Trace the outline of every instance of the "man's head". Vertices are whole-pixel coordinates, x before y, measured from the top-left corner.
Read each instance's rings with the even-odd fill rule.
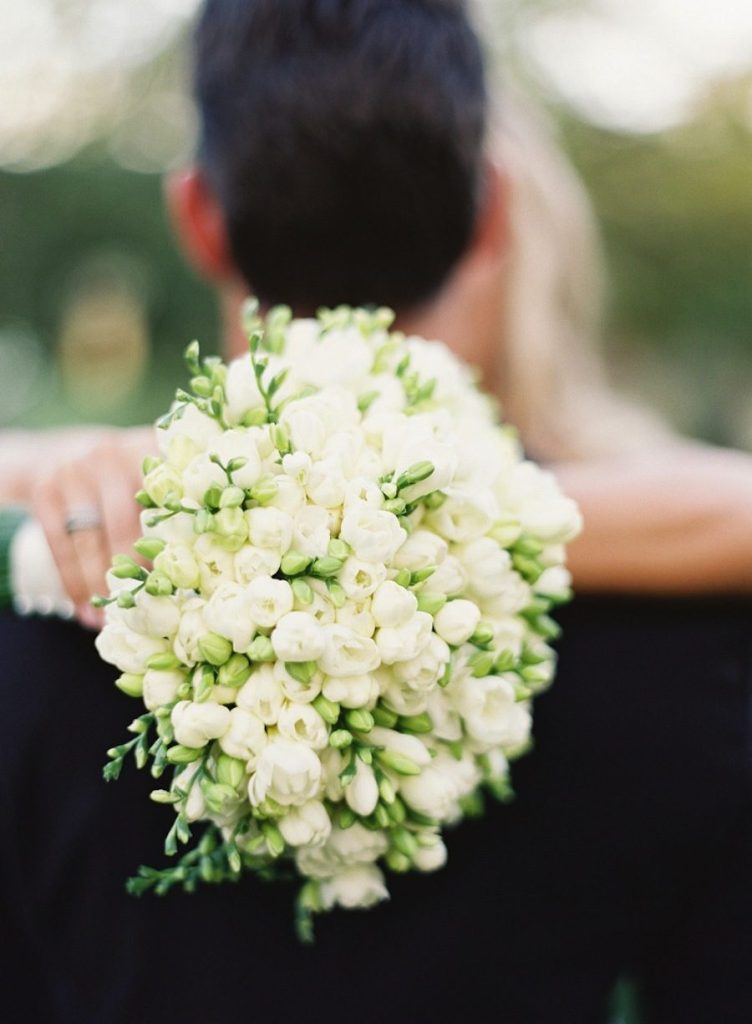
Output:
[[[286,302],[303,314],[323,304],[383,303],[409,311],[436,293],[472,240],[485,182],[483,152],[486,94],[481,53],[461,0],[207,0],[195,35],[195,90],[200,116],[199,168],[209,194],[218,200],[219,216],[207,217],[200,200],[203,233],[213,245],[223,236],[227,259],[263,302]]]

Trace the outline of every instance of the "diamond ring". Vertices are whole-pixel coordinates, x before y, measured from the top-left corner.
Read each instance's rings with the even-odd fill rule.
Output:
[[[72,506],[68,511],[65,521],[65,529],[66,533],[71,534],[85,530],[96,529],[102,525],[102,520],[98,510],[95,506],[92,505]]]

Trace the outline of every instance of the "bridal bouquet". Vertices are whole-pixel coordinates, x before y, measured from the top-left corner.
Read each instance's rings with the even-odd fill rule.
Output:
[[[192,380],[157,426],[161,457],[146,459],[141,493],[143,535],[134,547],[150,569],[128,556],[115,557],[98,651],[121,672],[117,686],[146,707],[130,726],[131,740],[109,750],[105,778],[116,779],[127,756],[169,783],[151,794],[175,813],[164,852],[183,855],[168,869],[143,868],[128,885],[133,893],[233,880],[246,873],[299,876],[298,923],[302,937],[311,936],[311,914],[334,906],[365,907],[387,897],[383,869],[431,871],[446,861],[443,827],[481,809],[484,789],[504,800],[510,793],[508,762],[530,745],[531,701],[553,678],[555,624],[547,613],[570,594],[563,546],[581,526],[578,510],[558,489],[552,476],[524,458],[513,430],[498,425],[492,403],[475,388],[470,372],[442,344],[391,332],[392,313],[342,307],[297,320],[282,306],[261,318],[252,303],[245,310],[250,352],[228,366],[189,345],[186,356]]]

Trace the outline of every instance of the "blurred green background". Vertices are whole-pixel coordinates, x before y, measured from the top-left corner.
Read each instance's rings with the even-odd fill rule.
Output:
[[[0,118],[0,426],[28,427],[87,421],[131,424],[155,417],[182,373],[179,351],[195,335],[210,349],[217,347],[217,317],[212,294],[187,270],[174,248],[163,208],[161,174],[186,159],[193,141],[193,114],[186,95],[186,38],[197,0],[131,0],[28,0],[23,6],[0,0],[3,11],[0,63],[5,102]],[[605,349],[614,384],[647,400],[683,430],[714,441],[751,446],[752,320],[752,61],[739,54],[752,52],[752,16],[733,0],[712,8],[692,0],[476,0],[489,48],[554,114],[564,146],[589,188],[602,228],[610,265],[610,297]]]

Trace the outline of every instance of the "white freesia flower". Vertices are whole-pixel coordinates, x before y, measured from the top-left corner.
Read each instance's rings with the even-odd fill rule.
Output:
[[[279,474],[274,477],[276,492],[274,499],[274,507],[294,516],[305,506],[306,496],[302,484],[297,480],[284,474]]]
[[[430,636],[428,642],[422,651],[414,658],[404,661],[396,662],[392,667],[392,673],[398,681],[405,684],[414,690],[426,693],[430,691],[442,676],[446,666],[452,656],[446,641],[436,634]]]
[[[248,584],[246,590],[249,602],[249,613],[251,617],[261,628],[270,629],[277,625],[280,619],[293,610],[293,593],[290,584],[285,580],[273,579],[268,576],[259,576]]]
[[[249,710],[267,726],[276,725],[284,700],[284,693],[271,665],[264,664],[256,667],[247,682],[242,686],[237,695],[236,702],[238,706]]]
[[[389,665],[399,661],[406,661],[417,657],[429,642],[433,623],[432,617],[427,613],[417,611],[409,621],[398,627],[392,627],[382,628],[377,631],[375,638],[383,663]]]
[[[168,453],[170,444],[174,438],[181,437],[189,438],[196,446],[197,450],[205,450],[210,443],[221,434],[221,428],[215,419],[203,413],[194,404],[186,404],[178,416],[174,417],[168,427],[157,429],[156,435],[160,450],[164,456]]]
[[[510,553],[503,549],[491,537],[482,537],[470,543],[458,546],[455,551],[467,575],[468,585],[475,595],[481,598],[493,598],[504,592],[512,584],[509,579],[512,570]]]
[[[375,860],[386,851],[388,843],[383,833],[379,831],[372,831],[357,822],[347,829],[333,829],[327,845],[328,850],[340,865],[349,865],[369,863]]]
[[[154,596],[142,590],[135,597],[135,607],[124,611],[123,621],[132,629],[137,632],[156,637],[172,637],[177,631],[180,619],[180,606],[173,598]]]
[[[480,780],[480,774],[469,756],[458,761],[448,754],[440,753],[419,775],[407,777],[400,785],[400,792],[407,804],[418,812],[441,821],[451,819],[457,814],[457,801],[470,794]]]
[[[202,660],[198,647],[198,643],[209,630],[204,613],[207,602],[197,597],[189,599],[183,607],[177,634],[174,641],[174,650],[176,655],[184,664],[191,666]]]
[[[351,601],[359,603],[371,596],[386,578],[387,570],[384,564],[366,562],[351,556],[346,559],[338,576],[338,580],[346,595]]]
[[[293,536],[293,548],[304,555],[312,558],[323,557],[326,553],[330,538],[329,517],[326,509],[313,505],[301,507],[294,515]]]
[[[344,328],[328,332],[324,341],[318,343],[318,351],[314,349],[306,365],[306,377],[314,385],[321,387],[336,385],[344,385],[361,378],[369,372],[373,359],[373,354],[370,346],[357,328]],[[326,358],[322,358],[322,353],[325,348]]]
[[[263,407],[263,398],[257,386],[249,355],[245,355],[230,363],[225,384],[226,408],[226,415],[229,422],[239,423],[249,411],[256,408]]]
[[[457,646],[466,642],[474,633],[480,621],[481,611],[473,601],[458,599],[449,602],[434,615],[434,628],[440,637],[448,643]]]
[[[323,750],[328,744],[328,728],[321,717],[311,704],[294,702],[284,704],[280,712],[277,725],[280,734],[290,739],[304,743],[316,750]]]
[[[551,543],[564,543],[575,537],[582,529],[582,517],[575,502],[563,495],[553,475],[528,461],[515,465],[506,481],[503,490],[505,503],[513,513],[518,516],[524,531],[532,534],[539,539]]]
[[[247,649],[256,632],[257,626],[263,624],[255,622],[252,611],[252,603],[249,588],[237,583],[227,582],[219,585],[207,603],[203,612],[204,620],[209,630],[230,640],[235,651],[241,653]]]
[[[307,475],[305,483],[305,489],[309,500],[317,505],[327,509],[336,508],[342,505],[346,490],[346,480],[339,461],[330,457],[314,462]]]
[[[362,505],[377,510],[381,509],[384,503],[384,496],[380,488],[372,477],[359,475],[353,478],[347,483],[344,500],[344,506],[346,510]]]
[[[427,524],[447,540],[459,543],[465,543],[480,537],[490,529],[497,515],[498,510],[493,495],[486,491],[466,492],[449,487],[447,498],[442,505],[427,516]]]
[[[396,515],[383,510],[373,510],[364,504],[351,509],[344,515],[339,537],[350,545],[356,558],[373,563],[389,563],[407,537],[406,531],[400,525]]]
[[[459,559],[454,555],[449,555],[439,564],[435,572],[431,575],[429,585],[430,591],[450,597],[461,595],[466,588],[468,581],[467,573]]]
[[[291,611],[280,618],[270,637],[275,655],[283,662],[294,662],[315,661],[323,654],[326,644],[326,639],[322,628],[308,612]]]
[[[230,709],[230,723],[228,729],[219,739],[219,745],[226,754],[246,762],[249,768],[253,769],[256,765],[260,754],[263,750],[267,743],[267,736],[264,724],[255,714],[240,705]]]
[[[517,702],[513,685],[504,677],[490,676],[484,678],[460,677],[452,688],[452,701],[463,720],[466,728],[475,741],[485,746],[515,747],[526,741],[530,733],[531,719],[529,709],[524,703]]]
[[[164,638],[149,636],[135,632],[122,622],[113,622],[105,625],[95,640],[95,645],[100,656],[105,661],[117,667],[121,672],[137,674],[144,673],[145,663],[151,656],[168,650],[168,643]]]
[[[206,814],[206,808],[200,785],[194,783],[194,778],[198,769],[198,765],[189,765],[178,773],[173,781],[173,787],[188,794],[183,806],[183,814],[189,822],[200,820]]]
[[[345,799],[348,805],[356,813],[367,818],[374,811],[379,799],[379,791],[378,786],[373,768],[363,762],[358,758],[356,762],[356,769],[355,776],[345,788]]]
[[[268,549],[280,555],[286,553],[292,543],[293,527],[293,520],[289,513],[275,507],[257,507],[246,511],[250,543],[259,548]]]
[[[356,675],[354,676],[342,676],[334,678],[326,678],[323,683],[322,692],[326,698],[347,708],[371,708],[379,697],[379,684],[373,675]]]
[[[316,671],[307,682],[289,674],[284,663],[277,661],[273,667],[273,673],[281,688],[283,694],[286,699],[295,703],[311,703],[321,692],[324,676],[320,671]]]
[[[360,603],[348,602],[341,608],[336,610],[334,617],[339,624],[362,636],[371,638],[376,628],[376,623],[372,613],[370,601],[366,600]]]
[[[164,549],[157,555],[154,561],[154,568],[165,575],[176,588],[196,589],[200,584],[200,575],[198,563],[193,553],[192,547],[185,543],[168,543]]]
[[[451,484],[458,462],[458,454],[452,445],[435,440],[420,437],[413,440],[408,440],[400,449],[396,459],[395,472],[397,476],[420,462],[430,462],[434,468],[432,473],[425,479],[402,489],[399,494],[404,500],[411,502],[431,492],[444,489]]]
[[[210,596],[221,583],[234,580],[234,554],[218,543],[209,532],[198,537],[194,547],[194,553],[199,565],[201,589],[205,596]]]
[[[148,669],[144,674],[143,681],[143,700],[145,707],[152,712],[161,706],[173,703],[176,699],[179,688],[185,680],[185,674],[178,670],[165,671],[161,670]]]
[[[283,806],[302,805],[318,795],[321,781],[321,763],[316,753],[306,744],[285,739],[275,739],[267,745],[260,756],[256,770],[249,783],[249,799],[255,807],[268,798]]]
[[[282,817],[276,821],[286,843],[293,847],[318,847],[325,843],[331,832],[331,821],[323,804],[317,800],[311,800],[297,807],[293,807]]]
[[[347,908],[368,908],[388,898],[388,894],[382,873],[374,864],[365,864],[347,868],[321,883],[321,898],[324,908],[330,908],[337,905]]]
[[[196,748],[202,747],[211,740],[220,738],[229,729],[231,721],[231,713],[228,708],[210,701],[200,703],[186,700],[178,702],[172,710],[171,719],[177,742],[187,747]]]
[[[221,490],[228,484],[227,477],[224,471],[216,463],[212,461],[208,453],[202,453],[195,457],[184,469],[182,475],[182,489],[185,496],[200,506],[203,502],[204,496],[208,490],[215,487]]]
[[[362,636],[340,624],[333,624],[323,627],[325,642],[324,650],[319,658],[319,665],[322,671],[329,676],[350,676],[370,672],[377,668],[380,662],[379,650],[373,640]]]
[[[445,844],[437,835],[434,842],[427,846],[421,846],[414,856],[412,862],[415,867],[424,872],[429,872],[437,870],[444,866],[447,860],[447,850]]]
[[[233,562],[233,574],[239,583],[250,583],[260,575],[272,576],[279,570],[281,562],[281,555],[273,549],[260,547],[250,544],[242,546],[235,554]]]
[[[396,568],[406,568],[412,571],[423,569],[429,566],[439,566],[447,556],[448,550],[448,544],[442,537],[427,529],[418,529],[410,535],[394,557],[393,564]]]
[[[417,609],[418,602],[413,592],[388,579],[380,585],[373,595],[371,609],[374,620],[379,627],[398,627],[403,625],[412,618]]]

